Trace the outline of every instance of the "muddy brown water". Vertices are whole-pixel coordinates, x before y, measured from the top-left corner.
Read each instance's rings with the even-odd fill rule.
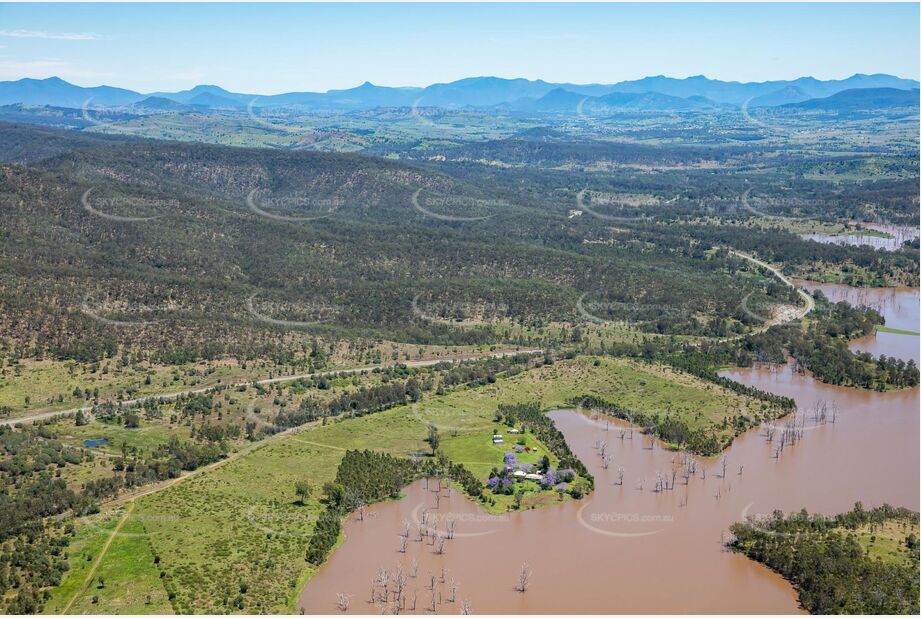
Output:
[[[852,305],[869,307],[881,313],[885,318],[887,326],[919,333],[919,306],[919,289],[906,287],[880,288],[860,288],[839,284],[796,281],[810,291],[821,290],[826,297],[833,302],[846,301]],[[886,355],[907,360],[912,359],[919,364],[919,336],[882,332],[878,332],[855,340],[850,345],[851,349],[869,352],[875,356]]]
[[[436,510],[433,488],[420,481],[404,490],[405,498],[367,508],[363,522],[352,517],[345,525],[346,539],[301,592],[298,609],[307,613],[337,613],[337,592],[349,595],[349,613],[379,613],[382,603],[371,601],[371,581],[382,567],[392,574],[401,565],[407,576],[407,606],[416,593],[415,612],[406,606],[404,614],[428,612],[434,595],[437,613],[459,613],[462,600],[468,600],[474,613],[801,613],[795,591],[785,580],[759,564],[724,550],[722,543],[732,522],[782,509],[834,513],[850,509],[858,499],[868,507],[887,503],[919,510],[919,390],[877,393],[827,385],[785,366],[758,366],[723,373],[739,382],[794,398],[807,420],[801,441],[775,457],[776,443],[768,443],[764,429],[754,429],[739,437],[726,452],[726,476],[722,478],[722,458],[698,459],[697,472],[686,485],[679,474],[672,490],[654,491],[657,472],[671,480],[672,463],[682,458],[635,432],[620,439],[621,423],[585,412],[557,411],[550,414],[574,451],[596,477],[596,491],[586,498],[529,511],[492,516],[458,493],[444,490]],[[455,521],[456,538],[446,541],[443,555],[427,540],[417,541],[416,524],[425,513],[436,529],[445,534],[449,520]],[[808,410],[821,400],[840,409],[836,422],[820,424],[811,419]],[[531,568],[527,593],[515,591],[523,562]],[[402,521],[414,522],[405,554],[399,551]],[[614,461],[603,470],[597,445],[605,440]],[[410,576],[414,559],[419,562],[416,577]],[[623,468],[623,483],[618,484],[619,468]],[[450,602],[452,581],[458,586]],[[434,593],[428,588],[435,575]]]

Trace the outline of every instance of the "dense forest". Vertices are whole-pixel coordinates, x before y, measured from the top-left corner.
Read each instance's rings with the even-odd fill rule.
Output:
[[[315,565],[321,564],[339,538],[341,519],[349,513],[371,503],[398,496],[401,488],[416,478],[421,472],[421,468],[411,460],[369,451],[350,451],[346,452],[338,468],[335,481],[324,486],[326,508],[319,518],[308,546],[306,560]]]
[[[581,182],[573,178],[543,194],[540,175],[511,170],[514,184],[486,183],[451,168],[418,167],[365,156],[239,148],[93,137],[22,125],[0,124],[5,139],[0,158],[17,163],[0,166],[0,208],[4,217],[4,251],[0,258],[0,351],[10,360],[47,357],[92,362],[125,353],[164,364],[230,356],[306,363],[311,337],[387,339],[430,344],[531,343],[539,340],[510,325],[534,329],[553,320],[573,324],[587,321],[627,322],[642,332],[720,337],[744,333],[755,326],[739,307],[753,292],[765,306],[790,300],[789,290],[753,271],[726,251],[732,246],[789,265],[822,263],[853,268],[874,280],[917,278],[917,252],[884,252],[805,241],[793,233],[749,227],[729,216],[716,225],[695,224],[701,213],[669,222],[664,215],[641,222],[620,221],[614,229],[587,216],[569,217]],[[424,188],[425,211],[477,219],[445,222],[413,207],[413,195]],[[709,186],[709,194],[732,191]]]
[[[831,517],[803,512],[786,515],[778,511],[769,519],[734,524],[731,529],[734,537],[728,546],[762,563],[789,579],[799,592],[801,605],[812,614],[917,614],[919,603],[919,549],[917,513],[887,506],[865,511],[859,502],[852,511]],[[895,554],[878,555],[873,544],[884,539],[895,544]],[[868,539],[862,542],[857,537],[862,530]]]

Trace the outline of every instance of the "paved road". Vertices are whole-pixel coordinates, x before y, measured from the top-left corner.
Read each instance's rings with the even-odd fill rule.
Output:
[[[504,351],[492,353],[480,353],[451,358],[434,359],[388,363],[359,367],[255,380],[256,384],[271,384],[287,382],[303,379],[336,375],[348,375],[400,365],[411,367],[426,367],[445,362],[457,362],[487,358],[499,358],[521,354],[535,354],[543,351],[539,349],[528,349],[517,351]],[[217,385],[168,393],[147,395],[133,399],[114,402],[123,405],[134,405],[149,400],[171,400],[183,396],[211,392],[217,389],[255,383],[251,381],[229,382]],[[31,422],[51,418],[62,415],[74,414],[79,411],[90,412],[93,406],[89,405],[81,407],[62,410],[42,412],[20,417],[0,420],[0,425],[12,425],[23,422]]]

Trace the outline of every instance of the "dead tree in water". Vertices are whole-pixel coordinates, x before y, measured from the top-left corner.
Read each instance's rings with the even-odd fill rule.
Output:
[[[376,580],[376,585],[381,591],[379,598],[380,601],[386,603],[389,598],[389,585],[390,579],[389,572],[385,569],[379,569]]]
[[[402,522],[402,530],[400,534],[404,537],[408,539],[411,531],[411,524],[408,520],[404,519]]]
[[[413,557],[411,562],[410,569],[410,575],[412,578],[416,578],[418,574],[419,563],[417,558]]]
[[[410,611],[415,611],[416,609],[417,595],[417,591],[418,590],[414,589],[411,598],[411,604]]]
[[[469,599],[464,599],[461,604],[460,613],[462,615],[472,615],[472,607],[470,603]]]
[[[623,467],[619,467],[618,470],[617,475],[617,479],[616,484],[621,486],[623,485],[624,471]]]
[[[531,569],[528,563],[523,563],[520,570],[516,590],[522,593],[526,592],[528,587],[529,581],[531,574]]]
[[[452,492],[452,487],[451,483],[452,479],[450,475],[446,475],[445,480],[446,489],[447,493],[447,497],[450,497]]]
[[[350,602],[350,597],[346,593],[340,592],[336,594],[336,603],[337,609],[341,612],[346,612],[349,610]]]
[[[449,589],[450,595],[448,600],[451,604],[455,602],[458,585],[455,579],[452,577]]]
[[[437,540],[435,546],[435,553],[440,555],[444,554],[445,548],[445,541],[446,541],[444,536],[438,533]]]
[[[447,537],[449,540],[454,538],[456,525],[456,521],[452,518],[448,518],[446,525],[446,529]]]
[[[393,594],[397,609],[401,609],[403,602],[405,589],[408,579],[400,567],[393,576],[394,585],[393,583]]]
[[[773,424],[766,426],[765,436],[768,443],[773,441],[776,428]]]
[[[407,546],[408,542],[406,537],[401,535],[400,534],[400,539],[399,552],[405,554],[407,550]]]

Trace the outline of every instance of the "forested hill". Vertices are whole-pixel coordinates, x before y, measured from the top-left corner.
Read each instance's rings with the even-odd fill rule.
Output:
[[[498,341],[512,336],[496,330],[495,321],[524,324],[552,319],[578,323],[577,301],[585,294],[608,308],[612,320],[638,317],[616,314],[637,304],[650,310],[643,327],[658,332],[720,335],[745,329],[740,303],[749,292],[767,293],[763,278],[737,276],[726,257],[689,249],[689,239],[662,249],[625,240],[586,243],[587,238],[610,238],[606,223],[566,217],[567,204],[533,199],[523,207],[506,188],[502,194],[439,172],[366,156],[279,151],[95,137],[35,127],[0,125],[5,136],[0,157],[32,162],[0,166],[0,212],[5,220],[2,257],[2,333],[9,356],[44,354],[90,360],[125,345],[170,359],[227,354],[281,354],[306,333],[384,337],[421,342]],[[451,320],[473,321],[473,327],[457,328]]]

